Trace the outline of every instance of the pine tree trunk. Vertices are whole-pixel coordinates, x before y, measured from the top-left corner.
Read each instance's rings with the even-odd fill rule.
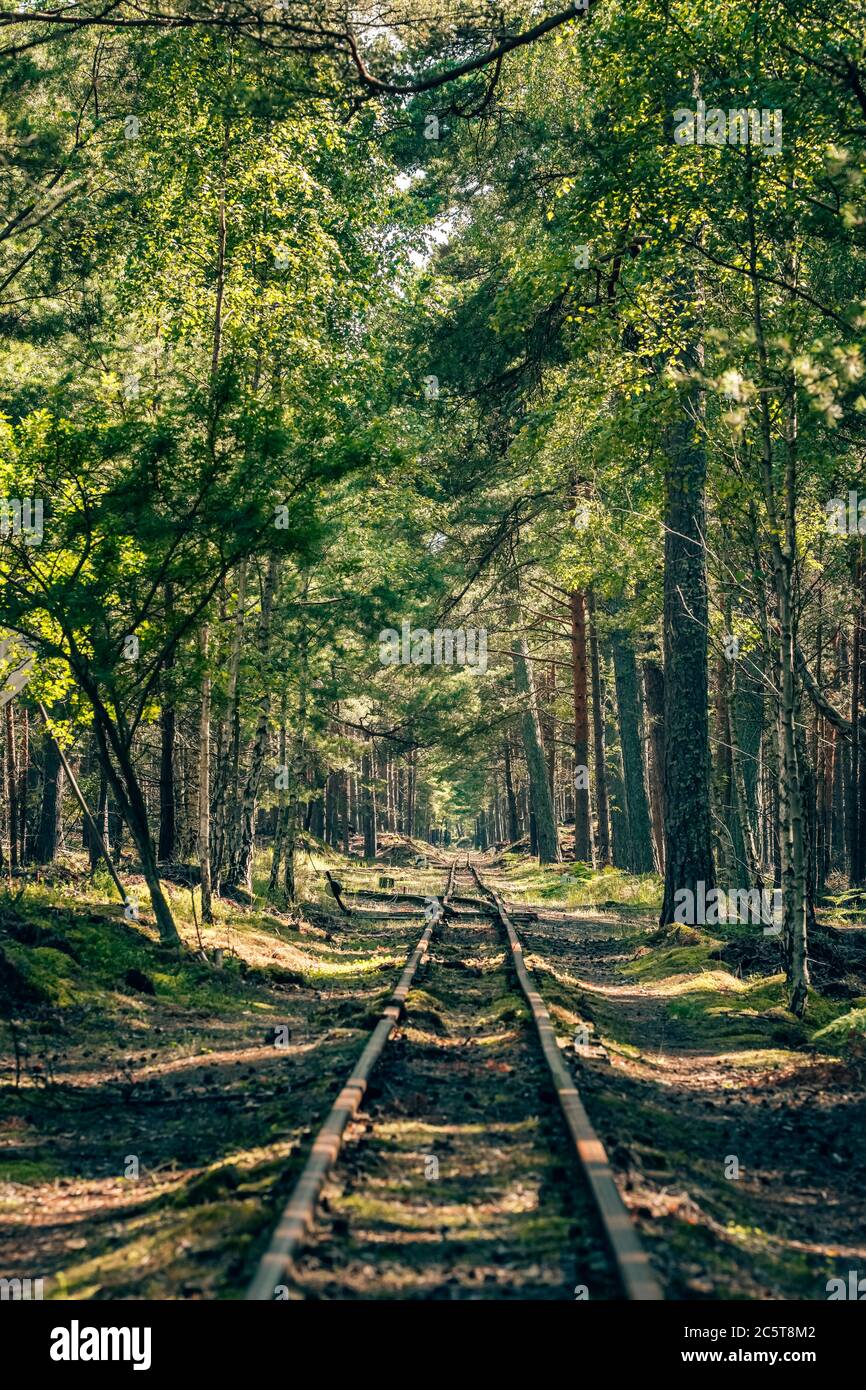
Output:
[[[629,821],[625,811],[626,801],[622,753],[618,738],[618,730],[613,721],[615,716],[613,711],[608,705],[605,710],[605,737],[607,756],[607,772],[610,796],[611,859],[614,866],[628,871],[632,861]]]
[[[42,790],[39,823],[34,849],[34,858],[37,863],[48,864],[54,862],[58,849],[62,801],[63,773],[59,751],[52,736],[46,730],[43,743],[43,763]]]
[[[175,855],[176,831],[176,818],[174,768],[176,732],[176,719],[173,697],[166,688],[169,683],[171,671],[176,663],[173,648],[169,653],[164,664],[160,704],[160,758],[159,791],[160,812],[157,857],[159,862],[171,862]],[[164,595],[167,620],[171,618],[173,606],[172,585],[166,585]]]
[[[350,850],[350,827],[349,804],[349,774],[347,769],[340,777],[340,817],[342,829],[342,841],[343,853],[348,855]]]
[[[806,1006],[809,980],[806,952],[807,918],[805,828],[801,778],[796,743],[796,721],[797,709],[795,636],[791,561],[789,555],[781,555],[776,568],[780,639],[779,664],[780,671],[779,732],[780,753],[779,812],[781,873],[785,907],[785,931],[784,935],[789,991],[789,1005],[795,1016],[802,1017]]]
[[[267,664],[272,621],[273,602],[279,577],[280,565],[278,556],[271,555],[262,595],[262,605],[257,644],[260,669],[259,675],[265,687],[259,703],[259,715],[242,796],[239,839],[234,856],[229,862],[227,873],[228,884],[244,887],[251,892],[255,833],[255,815],[267,750],[272,694]]]
[[[605,724],[602,704],[601,675],[595,601],[594,595],[591,589],[588,595],[588,606],[590,621],[590,652],[593,726],[593,768],[596,799],[597,825],[596,847],[597,855],[597,867],[602,868],[611,863],[610,834],[610,813],[608,791],[604,728]]]
[[[857,596],[854,611],[850,669],[850,711],[851,731],[849,770],[849,778],[847,790],[847,812],[848,824],[847,833],[850,866],[849,885],[855,888],[862,881],[862,865],[860,861],[861,823],[862,817],[860,799],[861,764],[864,760],[860,747],[861,703],[861,679],[864,658],[863,645],[863,633],[864,617],[860,593],[859,559],[855,563],[854,574]]]
[[[675,893],[686,888],[697,896],[700,882],[708,893],[715,884],[711,847],[710,778],[707,661],[708,608],[704,544],[705,526],[704,493],[707,463],[697,423],[702,415],[702,395],[695,386],[682,387],[681,416],[669,430],[664,444],[667,458],[665,485],[664,612],[665,727],[670,735],[665,742],[665,786],[667,800],[665,826],[665,888],[660,924],[673,921]],[[700,369],[702,354],[693,350],[687,354],[686,368]]]
[[[284,687],[281,698],[280,723],[278,742],[278,753],[279,765],[282,775],[279,782],[277,812],[272,851],[272,857],[267,897],[271,901],[275,897],[279,880],[282,855],[285,842],[287,826],[287,809],[289,801],[286,772],[287,768],[287,695]]]
[[[735,663],[729,710],[731,733],[732,774],[737,801],[739,821],[743,837],[750,880],[757,888],[763,888],[765,873],[759,832],[759,768],[764,719],[764,694],[762,680],[751,669],[756,658],[750,656],[748,665],[742,661]]]
[[[160,712],[160,774],[159,787],[160,809],[158,856],[159,862],[169,862],[174,858],[176,834],[175,811],[174,761],[176,729],[176,718],[174,708],[164,702]]]
[[[642,663],[643,686],[647,720],[647,765],[653,845],[657,871],[664,875],[664,824],[666,800],[664,778],[665,741],[664,736],[664,672],[660,663],[654,658],[646,658]]]
[[[240,693],[239,674],[246,615],[247,561],[242,558],[237,569],[237,594],[229,666],[225,728],[220,740],[224,755],[218,761],[213,797],[216,819],[215,841],[211,857],[218,875],[222,875],[225,866],[237,860],[241,835],[240,754],[241,742]]]
[[[110,848],[110,843],[108,825],[108,788],[107,779],[104,768],[100,768],[100,773],[95,820],[97,828],[104,844]],[[89,840],[89,862],[91,874],[96,870],[102,856],[102,848],[96,836],[91,836]]]
[[[182,943],[159,878],[154,847],[150,832],[145,799],[130,751],[107,712],[93,683],[78,676],[95,712],[94,726],[100,759],[116,802],[128,827],[140,859],[142,872],[148,887],[160,937],[163,944],[175,946]]]
[[[633,647],[629,636],[621,629],[615,629],[611,635],[623,769],[625,804],[623,808],[628,821],[630,853],[628,867],[634,873],[649,873],[653,868],[651,829],[644,775],[640,701],[637,668]]]
[[[859,703],[857,733],[852,733],[852,746],[857,746],[858,787],[855,799],[858,807],[856,842],[857,846],[856,865],[858,886],[866,881],[866,756],[859,740],[864,728],[863,707],[866,702],[866,558],[864,554],[864,543],[862,538],[859,543],[859,553],[857,563],[857,606],[859,641],[859,672],[858,683]]]
[[[415,836],[416,789],[417,773],[417,750],[413,748],[409,751],[408,768],[407,810],[406,833],[411,838]]]
[[[729,699],[729,660],[722,654],[716,663],[716,683],[714,709],[714,725],[715,751],[712,788],[715,809],[717,881],[726,891],[739,886],[742,882],[745,858],[736,805],[731,748],[732,742]]]
[[[18,773],[15,720],[12,699],[5,705],[6,753],[5,775],[6,785],[6,797],[8,809],[8,836],[9,864],[13,870],[18,864],[18,845],[19,841],[18,822]]]
[[[19,861],[22,865],[26,864],[28,856],[28,785],[30,767],[29,714],[26,706],[22,709],[21,732],[19,759],[18,818],[19,824]]]
[[[764,500],[778,616],[777,692],[779,841],[780,871],[784,905],[784,942],[789,1006],[797,1018],[805,1014],[809,983],[807,951],[808,909],[806,881],[805,821],[801,774],[797,748],[797,626],[794,576],[797,557],[796,513],[797,505],[797,441],[796,384],[789,382],[781,484],[777,479],[769,398],[770,382],[758,267],[758,248],[753,204],[749,204],[750,277],[753,299],[753,328],[760,369],[761,482]]]
[[[573,590],[570,596],[575,779],[574,790],[575,824],[574,837],[574,859],[592,865],[591,804],[588,776],[584,778],[581,771],[589,768],[588,676],[585,595]]]
[[[375,772],[375,755],[369,739],[365,746],[362,762],[361,785],[363,835],[364,839],[364,858],[370,860],[375,859],[377,851],[376,806],[376,795],[374,778]]]
[[[514,602],[512,616],[512,625],[515,635],[512,645],[512,655],[515,687],[522,710],[521,726],[531,792],[532,807],[535,821],[540,863],[562,862],[553,802],[542,740],[537,695],[525,637],[519,632],[522,625],[518,603]]]
[[[510,737],[507,737],[503,745],[504,765],[504,777],[508,818],[508,837],[512,844],[520,838],[520,830],[518,816],[517,801],[514,788],[512,772],[511,746]]]
[[[201,910],[203,923],[213,923],[211,869],[210,753],[210,727],[211,681],[208,664],[209,656],[209,627],[205,624],[200,631],[200,649],[203,665],[199,733],[198,824],[198,852],[201,880]]]

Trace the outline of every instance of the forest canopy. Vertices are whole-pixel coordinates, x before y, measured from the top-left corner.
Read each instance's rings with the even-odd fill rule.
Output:
[[[52,861],[63,833],[63,748],[79,768],[85,840],[117,859],[128,836],[165,941],[177,937],[159,866],[198,865],[205,922],[222,889],[251,892],[257,837],[271,849],[266,896],[282,906],[296,902],[295,859],[304,836],[373,856],[382,831],[478,845],[521,841],[546,864],[569,858],[663,877],[662,924],[699,896],[772,892],[793,1012],[807,1008],[809,935],[827,887],[858,889],[866,876],[864,468],[864,43],[856,5],[623,4],[613,0],[563,7],[399,3],[350,12],[341,4],[36,4],[0,14],[0,495],[0,628],[5,642],[3,866]]]

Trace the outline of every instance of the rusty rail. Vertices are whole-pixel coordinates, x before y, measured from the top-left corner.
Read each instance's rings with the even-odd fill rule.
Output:
[[[248,1301],[273,1301],[282,1278],[294,1253],[307,1236],[324,1183],[339,1154],[346,1126],[357,1112],[374,1067],[399,1019],[417,969],[427,954],[435,924],[431,920],[407,961],[402,974],[360,1056],[317,1136],[306,1164],[276,1227],[267,1250],[260,1262],[246,1295]],[[446,903],[453,889],[456,867],[456,859],[451,866],[444,899]]]
[[[467,855],[467,865],[480,891],[487,894],[495,905],[508,938],[516,974],[532,1013],[544,1056],[552,1077],[563,1114],[592,1194],[627,1298],[638,1301],[660,1301],[664,1295],[615,1183],[607,1154],[589,1119],[574,1081],[563,1059],[547,1009],[524,959],[522,946],[500,896],[483,881]]]

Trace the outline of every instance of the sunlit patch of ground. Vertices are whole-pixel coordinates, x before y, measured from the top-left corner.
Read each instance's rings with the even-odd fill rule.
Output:
[[[130,924],[84,880],[81,887],[33,887],[13,907],[0,901],[0,928],[10,910],[54,935],[55,947],[29,946],[0,934],[0,944],[31,993],[12,1010],[0,1061],[0,1275],[44,1277],[46,1297],[230,1297],[242,1294],[261,1246],[299,1170],[305,1152],[424,926],[421,910],[399,920],[371,912],[349,920],[317,914],[312,925],[269,909],[217,903],[215,925],[196,929],[188,891],[173,890],[172,901],[187,949],[180,955],[158,949],[144,893],[138,891],[142,919]],[[144,994],[126,982],[131,969],[144,976],[154,992]],[[430,872],[430,888],[444,891],[442,869]],[[213,967],[215,947],[224,950],[222,969]],[[199,935],[211,961],[197,958]]]
[[[783,977],[773,974],[733,975],[718,958],[719,941],[697,931],[685,946],[657,941],[655,920],[623,921],[612,910],[604,919],[552,910],[530,897],[540,916],[519,929],[590,1114],[608,1148],[623,1195],[635,1215],[655,1262],[666,1272],[669,1297],[825,1299],[827,1279],[866,1266],[866,1171],[861,1139],[866,1121],[866,1078],[857,1053],[839,1052],[859,1003],[813,995],[805,1025],[786,1012]],[[582,1025],[588,1030],[590,1046],[576,1051],[567,1034]]]

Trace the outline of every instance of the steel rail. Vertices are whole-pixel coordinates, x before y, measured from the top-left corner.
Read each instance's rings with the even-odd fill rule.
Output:
[[[367,1087],[371,1073],[399,1019],[418,966],[425,959],[436,923],[430,921],[405,966],[402,974],[360,1056],[318,1134],[304,1168],[274,1231],[269,1245],[247,1290],[246,1299],[250,1301],[273,1301],[282,1278],[294,1253],[307,1236],[324,1183],[339,1154],[346,1126],[357,1112]],[[456,859],[451,866],[444,899],[446,903],[453,889],[456,867]]]
[[[546,1006],[525,962],[521,943],[499,894],[484,882],[475,866],[467,856],[467,865],[479,889],[493,901],[507,934],[516,974],[532,1013],[544,1056],[551,1074],[564,1117],[596,1205],[627,1298],[636,1301],[662,1301],[664,1295],[616,1185],[605,1148],[595,1131],[583,1104],[573,1078],[564,1062]]]

